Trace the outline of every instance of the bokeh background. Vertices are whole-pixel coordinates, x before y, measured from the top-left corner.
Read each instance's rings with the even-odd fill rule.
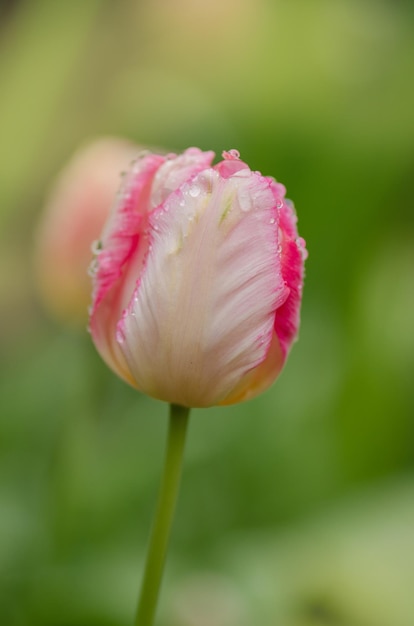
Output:
[[[411,2],[384,0],[89,0],[69,2],[10,0],[0,4],[0,304],[1,308],[0,453],[0,623],[9,626],[128,626],[132,621],[161,465],[166,429],[166,407],[133,391],[111,374],[97,357],[85,328],[69,328],[53,317],[39,295],[33,270],[33,236],[52,181],[79,145],[102,135],[117,135],[138,143],[180,150],[192,145],[218,152],[237,147],[250,166],[283,181],[297,207],[300,231],[309,248],[300,338],[279,381],[260,398],[240,406],[194,411],[186,450],[185,471],[158,618],[160,626],[408,626],[414,625],[414,215],[412,189],[414,173],[414,10]]]

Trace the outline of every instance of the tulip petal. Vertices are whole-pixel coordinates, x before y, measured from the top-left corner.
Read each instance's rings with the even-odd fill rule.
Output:
[[[224,399],[220,404],[230,404],[251,399],[266,389],[278,376],[283,366],[292,343],[297,337],[299,325],[300,307],[304,274],[304,261],[307,257],[307,253],[304,240],[298,236],[296,225],[297,220],[293,204],[284,198],[285,192],[285,187],[268,177],[274,197],[275,204],[278,210],[278,251],[281,263],[282,278],[286,286],[286,298],[277,309],[274,324],[274,332],[271,346],[265,360],[254,370],[246,374],[229,396]]]
[[[136,160],[126,178],[118,195],[116,204],[102,234],[94,279],[93,305],[91,310],[90,327],[95,343],[101,355],[110,367],[131,384],[136,385],[116,339],[117,325],[130,301],[148,251],[149,243],[147,235],[148,219],[152,210],[187,179],[208,167],[214,156],[213,152],[203,152],[196,148],[191,148],[178,156],[171,154],[166,156],[144,153],[142,157]]]
[[[265,359],[255,368],[247,372],[229,395],[224,398],[219,404],[226,405],[247,401],[255,397],[267,389],[275,380],[282,368],[285,360],[285,356],[281,348],[280,342],[275,332],[273,331],[271,343]]]
[[[271,345],[265,359],[259,366],[245,374],[236,387],[220,404],[225,405],[248,400],[258,395],[268,388],[280,373],[286,359],[291,344],[296,336],[299,323],[300,293],[302,287],[303,275],[304,241],[297,238],[296,223],[296,217],[292,203],[284,198],[286,191],[285,186],[277,182],[271,177],[267,177],[271,188],[277,213],[278,235],[278,252],[281,264],[282,279],[286,287],[286,296],[284,302],[280,302],[276,311],[274,329]],[[285,255],[289,246],[289,256]],[[280,280],[280,276],[276,275],[276,280]]]
[[[293,204],[288,200],[284,200],[280,210],[279,220],[280,236],[280,251],[282,266],[282,276],[289,290],[289,294],[286,300],[277,312],[275,320],[275,330],[280,342],[283,353],[286,357],[293,342],[297,337],[300,321],[300,308],[304,276],[304,261],[307,257],[306,245],[304,240],[298,236],[296,224],[297,219]]]
[[[149,248],[138,284],[124,317],[118,324],[119,344],[135,383],[139,389],[157,398],[187,406],[209,406],[224,400],[236,387],[241,379],[265,360],[273,342],[275,313],[289,294],[284,282],[279,251],[277,210],[270,180],[242,166],[236,171],[220,175],[220,168],[216,166],[200,173],[167,196],[164,203],[150,215],[148,228]]]
[[[102,234],[100,248],[94,261],[94,287],[90,317],[90,330],[96,346],[102,357],[111,368],[127,381],[133,384],[133,380],[117,343],[115,333],[117,322],[121,316],[124,305],[124,286],[123,275],[132,258],[139,256],[142,263],[148,248],[148,244],[144,235],[147,219],[146,214],[154,175],[161,164],[165,161],[165,157],[158,155],[146,155],[135,162],[120,191],[114,208]]]

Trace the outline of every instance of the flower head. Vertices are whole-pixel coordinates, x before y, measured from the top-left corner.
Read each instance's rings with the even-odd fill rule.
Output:
[[[190,407],[201,407],[238,402],[255,396],[270,386],[281,370],[298,329],[305,253],[304,241],[298,237],[293,205],[284,199],[285,189],[272,178],[250,170],[235,150],[223,153],[223,160],[212,166],[214,153],[191,148],[180,155],[145,154],[137,160],[125,179],[113,211],[104,228],[94,264],[94,285],[90,321],[92,338],[100,354],[114,371],[136,388],[158,399]]]

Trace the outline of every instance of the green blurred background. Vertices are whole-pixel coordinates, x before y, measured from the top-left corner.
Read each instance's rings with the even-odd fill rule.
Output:
[[[250,166],[283,181],[297,207],[300,231],[309,248],[300,338],[281,377],[269,392],[245,405],[194,411],[189,435],[183,483],[159,613],[160,626],[413,626],[414,620],[414,218],[412,188],[414,171],[414,10],[412,3],[400,1],[294,0],[89,0],[68,2],[9,0],[0,7],[0,304],[1,308],[0,453],[0,624],[7,626],[127,626],[132,620],[163,453],[167,408],[129,389],[103,366],[91,345],[88,333],[66,329],[49,317],[36,293],[32,267],[33,233],[51,182],[79,144],[101,135],[119,135],[140,143],[180,150],[192,145],[217,151],[236,147]]]

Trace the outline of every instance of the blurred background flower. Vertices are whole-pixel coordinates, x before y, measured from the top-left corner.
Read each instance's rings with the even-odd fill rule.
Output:
[[[164,407],[137,394],[105,372],[86,335],[57,325],[42,308],[33,283],[33,237],[53,181],[78,146],[97,136],[120,136],[139,144],[160,145],[179,152],[191,144],[217,151],[237,147],[250,166],[283,181],[298,210],[301,231],[310,249],[300,339],[279,381],[267,394],[243,406],[195,412],[188,443],[186,469],[167,574],[165,602],[161,603],[160,624],[192,623],[195,606],[205,606],[205,597],[217,597],[224,625],[242,612],[246,624],[280,623],[297,626],[340,623],[394,626],[413,624],[411,512],[414,457],[413,323],[414,315],[414,215],[411,188],[414,163],[414,87],[411,78],[414,61],[414,10],[410,3],[337,0],[267,0],[218,2],[143,0],[118,3],[96,0],[75,3],[17,0],[2,4],[0,15],[0,135],[2,139],[0,178],[0,305],[1,309],[0,450],[0,622],[10,625],[118,625],[132,623],[140,568],[159,471],[165,423]],[[206,572],[215,572],[223,584],[214,580],[200,585]],[[327,510],[339,510],[336,523]],[[188,608],[176,609],[189,595]]]
[[[91,263],[92,249],[99,237],[120,185],[120,174],[126,169],[141,150],[132,144],[117,138],[101,138],[79,149],[61,173],[51,192],[39,224],[35,244],[35,281],[46,308],[64,322],[80,324],[85,328],[88,316],[88,307],[91,303],[91,280],[87,270]]]

